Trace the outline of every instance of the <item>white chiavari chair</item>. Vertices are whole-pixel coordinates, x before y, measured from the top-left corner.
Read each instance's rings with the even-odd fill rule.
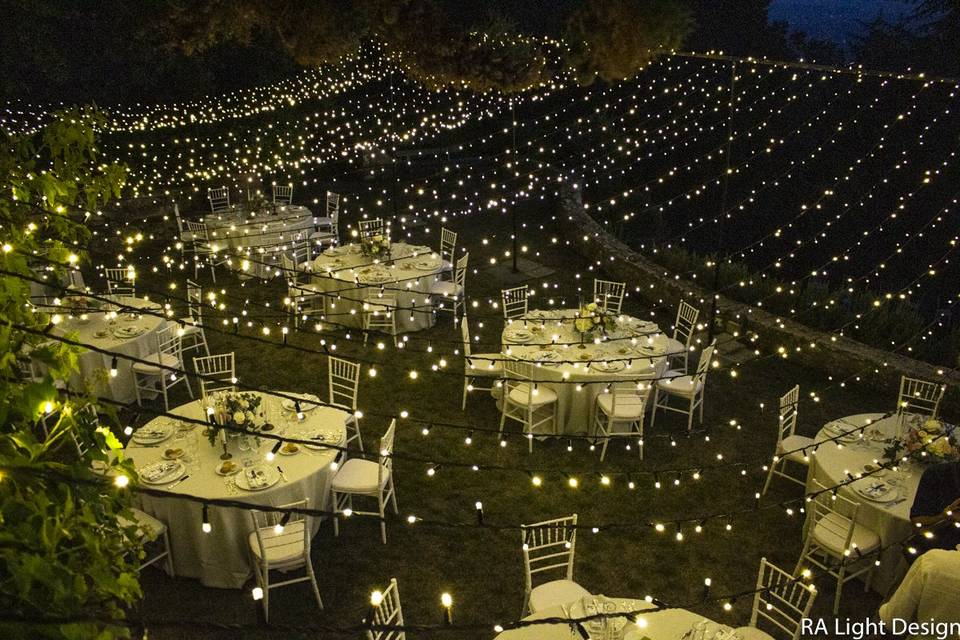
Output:
[[[193,255],[194,267],[194,277],[198,279],[198,274],[200,269],[205,263],[210,269],[213,282],[216,283],[215,266],[226,263],[226,259],[219,256],[214,250],[212,243],[210,242],[207,224],[202,222],[186,221],[185,223],[191,238],[191,251]]]
[[[815,587],[811,584],[805,584],[771,563],[765,558],[761,558],[760,565],[749,626],[737,628],[734,632],[744,640],[774,640],[775,637],[759,629],[761,623],[777,633],[776,637],[785,640],[798,640],[801,634],[803,620],[808,618],[817,595]]]
[[[184,369],[181,347],[182,343],[180,335],[168,325],[158,330],[157,335],[158,352],[142,359],[148,362],[135,362],[132,367],[134,377],[136,400],[138,405],[142,405],[142,390],[155,394],[159,393],[163,396],[165,410],[169,412],[169,390],[181,382],[185,382],[190,398],[194,398],[187,376],[182,373]]]
[[[616,315],[620,314],[626,286],[626,283],[594,279],[593,294],[593,300],[598,306],[602,310],[610,313]]]
[[[897,417],[902,420],[905,415],[917,415],[926,418],[935,418],[938,413],[940,403],[946,391],[946,386],[938,383],[902,376],[898,395],[897,408]]]
[[[226,185],[221,187],[213,188],[208,188],[208,201],[209,201],[212,213],[217,213],[230,210],[230,204],[229,189]]]
[[[136,273],[133,266],[121,268],[105,268],[104,270],[107,283],[107,291],[110,296],[126,296],[135,297],[136,293],[135,289]]]
[[[206,399],[209,394],[218,391],[236,391],[235,357],[234,352],[217,354],[194,358],[194,366],[200,382],[201,398]]]
[[[372,622],[374,626],[393,626],[402,627],[404,623],[402,610],[397,581],[395,578],[391,578],[389,587],[383,592],[376,591],[371,597],[371,603],[373,607]],[[368,630],[366,634],[367,640],[405,640],[405,633],[401,630],[382,630],[378,631]]]
[[[388,429],[380,441],[378,462],[358,458],[350,458],[339,468],[331,482],[331,503],[338,515],[333,517],[335,537],[339,535],[339,526],[340,514],[346,515],[345,510],[350,508],[350,514],[379,516],[382,542],[386,544],[387,540],[386,533],[385,510],[387,503],[392,503],[394,514],[398,513],[392,469],[393,465],[392,455],[393,451],[396,425],[396,420],[393,418]],[[352,498],[356,497],[376,497],[378,504],[378,512],[353,510]]]
[[[816,494],[806,505],[807,519],[803,549],[793,575],[798,577],[807,564],[817,567],[837,580],[836,594],[834,599],[833,614],[837,616],[843,585],[847,582],[866,574],[865,586],[868,592],[874,568],[874,561],[870,557],[880,546],[880,540],[876,532],[856,522],[860,504],[830,490],[814,479],[812,493]]]
[[[501,415],[499,431],[502,435],[506,419],[520,423],[528,441],[528,450],[532,453],[534,434],[538,427],[549,424],[551,433],[557,433],[557,409],[558,397],[555,391],[541,382],[535,380],[537,368],[530,363],[504,359],[501,404]]]
[[[162,561],[167,574],[172,577],[175,575],[173,561],[172,549],[169,541],[168,528],[161,520],[136,508],[130,508],[131,518],[118,515],[118,523],[125,528],[136,527],[134,534],[143,544],[146,554],[140,565],[141,570]]]
[[[386,333],[392,337],[396,347],[398,343],[398,332],[397,325],[398,299],[374,294],[368,297],[363,301],[362,312],[364,335],[364,343],[366,345],[370,331]]]
[[[699,425],[703,420],[703,407],[707,377],[714,351],[716,345],[712,344],[701,352],[696,372],[692,375],[670,376],[669,372],[663,377],[657,380],[654,388],[653,411],[651,415],[651,428],[654,424],[657,409],[663,409],[688,415],[687,431],[691,432],[694,413],[699,407]],[[670,397],[679,397],[687,406],[670,406],[669,401]]]
[[[327,191],[325,203],[325,215],[314,218],[314,232],[310,235],[309,239],[311,246],[318,246],[321,250],[324,245],[335,245],[339,244],[339,224],[340,202],[340,194]]]
[[[265,622],[269,619],[270,590],[303,582],[310,582],[314,596],[321,611],[323,606],[311,559],[311,540],[313,533],[310,516],[301,513],[291,512],[280,513],[250,510],[253,529],[247,540],[257,584],[261,591]],[[270,571],[286,573],[303,568],[306,575],[271,583]],[[308,498],[280,506],[281,509],[307,509]]]
[[[349,448],[350,443],[355,440],[360,451],[364,452],[357,407],[360,373],[360,364],[329,355],[328,360],[328,390],[329,404],[348,411],[351,417],[346,421],[346,439],[344,443],[344,448]]]
[[[454,265],[455,251],[458,234],[446,228],[441,228],[440,256],[442,261],[441,273],[446,273],[451,271]]]
[[[504,317],[507,321],[521,318],[527,314],[528,310],[528,291],[526,285],[518,287],[501,290],[502,304],[502,309]]]
[[[667,346],[668,361],[679,360],[682,356],[683,364],[682,370],[675,370],[687,375],[689,363],[688,358],[691,349],[699,315],[699,310],[686,302],[681,300],[678,310],[674,327],[673,337],[668,339]]]
[[[182,352],[187,354],[195,350],[209,356],[209,349],[204,330],[202,314],[204,305],[201,286],[195,282],[187,279],[187,288],[188,316],[181,319],[182,327]]]
[[[293,188],[292,185],[272,185],[272,203],[280,205],[290,205],[292,201]]]
[[[287,284],[287,295],[284,301],[294,320],[295,327],[299,327],[300,322],[305,320],[312,315],[319,315],[324,313],[324,297],[311,280],[310,274],[297,266],[295,259],[287,252],[280,252],[281,272]]]
[[[809,466],[809,457],[804,451],[813,447],[814,443],[813,439],[795,434],[798,419],[799,407],[799,384],[779,399],[778,427],[778,436],[774,457],[769,469],[762,493],[766,493],[774,475],[781,476],[801,486],[806,486],[807,470]],[[789,473],[789,463],[802,466],[804,472],[796,475]]]
[[[434,300],[434,306],[437,312],[451,312],[455,326],[456,324],[460,308],[465,306],[465,281],[468,265],[469,253],[465,253],[456,263],[453,280],[449,281],[437,279],[431,284],[430,293]]]
[[[384,220],[379,218],[368,220],[362,220],[358,222],[359,236],[361,241],[369,239],[379,235],[384,235],[386,227],[385,228]]]
[[[522,614],[533,613],[558,605],[565,605],[589,595],[588,591],[573,580],[577,527],[577,513],[567,517],[521,526],[521,537],[525,584]],[[559,575],[563,577],[533,585],[542,578]]]
[[[460,320],[461,326],[462,348],[464,359],[464,383],[462,405],[462,410],[466,409],[467,394],[475,390],[490,391],[495,388],[494,381],[502,377],[503,372],[502,361],[507,357],[501,353],[472,353],[472,346],[467,313]],[[475,381],[478,379],[491,381],[491,386],[477,386]]]
[[[594,415],[595,435],[603,441],[600,460],[603,461],[610,441],[615,438],[626,438],[629,442],[635,439],[641,461],[644,452],[643,430],[644,414],[651,385],[646,383],[626,382],[612,383],[609,389],[597,395]]]

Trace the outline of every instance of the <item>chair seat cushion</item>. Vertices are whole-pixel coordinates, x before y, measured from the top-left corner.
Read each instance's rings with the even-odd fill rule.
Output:
[[[511,390],[508,396],[509,401],[514,404],[525,406],[540,406],[555,402],[558,398],[556,393],[548,387],[542,384],[538,384],[534,390],[530,383],[521,383]]]
[[[743,640],[776,640],[770,635],[754,627],[744,626],[746,627],[738,627],[735,631],[736,635]]]
[[[331,227],[333,223],[332,217],[314,217],[314,223],[315,227]]]
[[[118,517],[119,523],[123,526],[138,526],[138,536],[148,541],[156,540],[159,537],[166,531],[166,526],[158,519],[138,509],[131,509],[133,517],[132,521],[123,517]]]
[[[529,601],[529,608],[531,613],[546,609],[552,606],[563,605],[579,600],[584,597],[590,595],[588,591],[574,581],[561,579],[541,584],[531,590]]]
[[[304,540],[303,520],[290,523],[283,528],[282,532],[278,534],[273,527],[265,527],[260,530],[260,534],[263,541],[266,558],[272,568],[282,569],[303,563]],[[257,560],[263,560],[261,549],[257,539],[256,531],[249,533],[248,540],[251,551]]]
[[[666,354],[672,357],[682,355],[687,349],[686,345],[673,338],[667,338],[666,350]]]
[[[450,298],[459,297],[463,292],[463,287],[452,282],[448,281],[436,281],[431,286],[430,291],[431,295],[448,297]]]
[[[837,514],[829,513],[818,522],[811,533],[815,542],[821,546],[829,550],[836,555],[842,555],[845,550],[845,540],[839,532],[847,530],[847,520]],[[863,555],[868,553],[880,545],[879,537],[871,530],[858,523],[854,525],[854,530],[850,545],[857,547]]]
[[[785,452],[790,452],[785,457],[790,460],[805,464],[809,464],[804,460],[803,449],[813,447],[815,443],[813,439],[805,436],[796,435],[792,435],[783,439],[778,448],[778,455],[782,455]]]
[[[639,394],[626,396],[622,395],[618,395],[614,413],[613,393],[601,393],[597,398],[597,403],[602,412],[608,416],[618,419],[638,419],[643,413],[645,406],[645,398]]]
[[[378,482],[379,466],[378,462],[357,458],[349,458],[337,472],[332,482],[332,490],[347,493],[376,493],[380,488]],[[384,483],[389,475],[384,473]]]
[[[489,353],[476,353],[467,359],[468,375],[473,376],[488,376],[493,377],[501,375],[503,370],[502,362],[503,358],[503,354]]]
[[[660,391],[676,395],[685,396],[691,396],[702,388],[702,381],[694,382],[693,376],[688,375],[684,375],[673,378],[664,378],[657,381],[657,386]]]
[[[198,333],[202,331],[202,327],[192,316],[179,319],[182,324],[183,336],[185,337],[189,335]]]
[[[174,354],[153,354],[142,358],[150,363],[144,363],[138,362],[133,365],[133,370],[138,373],[158,375],[162,374],[164,370],[161,366],[166,367],[179,368],[179,359]]]

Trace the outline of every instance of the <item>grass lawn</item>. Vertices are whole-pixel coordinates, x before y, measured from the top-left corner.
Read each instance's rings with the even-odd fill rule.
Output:
[[[492,624],[519,618],[523,591],[520,534],[515,530],[438,527],[405,523],[408,514],[460,523],[475,522],[474,502],[482,499],[487,524],[523,524],[578,512],[581,523],[638,522],[712,514],[751,506],[764,478],[759,468],[742,477],[738,466],[706,472],[699,482],[686,475],[678,488],[667,475],[658,491],[649,476],[638,476],[635,491],[619,475],[609,487],[600,486],[599,472],[621,472],[716,464],[718,452],[729,462],[771,455],[776,437],[776,399],[794,384],[820,392],[820,402],[802,401],[799,431],[811,436],[830,418],[865,411],[883,411],[894,405],[895,389],[876,389],[864,381],[841,388],[827,374],[793,359],[762,358],[741,366],[737,379],[721,372],[709,378],[705,414],[710,438],[685,436],[685,416],[658,416],[654,429],[648,428],[645,460],[613,444],[603,465],[584,441],[574,442],[571,453],[565,440],[536,441],[532,456],[516,434],[504,449],[492,434],[474,434],[472,446],[464,443],[465,432],[435,427],[426,438],[416,423],[400,421],[395,450],[427,458],[556,470],[544,474],[544,486],[535,488],[526,473],[445,468],[429,478],[426,465],[397,459],[395,470],[401,517],[388,521],[389,544],[381,545],[376,522],[359,518],[348,520],[337,539],[326,522],[314,541],[314,563],[326,609],[318,612],[306,583],[275,592],[271,602],[271,622],[276,625],[355,625],[366,613],[369,593],[397,577],[408,623],[440,623],[439,593],[452,592],[457,624],[490,623],[483,631],[444,633],[461,637],[492,638]],[[722,522],[710,521],[700,535],[688,530],[682,543],[646,527],[579,534],[575,578],[590,591],[612,596],[641,597],[649,593],[669,603],[686,604],[700,599],[703,577],[712,577],[714,595],[754,588],[759,559],[765,556],[786,569],[793,568],[801,547],[801,521],[776,508],[736,517],[729,532]],[[412,416],[496,428],[500,417],[491,398],[478,392],[470,398],[466,414],[460,410],[462,380],[456,375],[431,373],[430,365],[446,354],[449,372],[462,372],[462,360],[440,343],[460,338],[445,314],[432,329],[415,336],[437,340],[434,354],[421,353],[423,342],[408,350],[377,349],[335,338],[340,356],[379,360],[377,377],[361,379],[360,407],[370,412],[411,411]],[[151,638],[324,637],[330,633],[298,633],[264,627],[239,631],[197,623],[256,625],[257,613],[249,591],[206,589],[191,579],[171,579],[157,569],[146,569],[142,577],[145,593],[141,615],[172,624],[151,628]],[[240,383],[326,395],[326,358],[208,331],[212,353],[234,350]],[[501,324],[488,301],[497,299],[502,285],[485,262],[507,245],[508,220],[486,215],[454,224],[480,273],[467,276],[469,299],[479,301],[478,315],[490,316],[481,330],[473,320],[470,327],[486,342],[498,341]],[[594,273],[571,251],[541,240],[554,234],[537,230],[543,212],[526,216],[525,239],[546,249],[531,258],[555,270],[547,297],[539,283],[530,308],[545,307],[549,296],[560,306],[575,306],[578,284],[589,290]],[[217,286],[230,294],[277,305],[286,293],[282,281],[240,283],[221,270]],[[850,583],[844,595],[841,614],[861,617],[873,614],[881,599]],[[705,615],[736,626],[748,622],[752,598],[738,600],[730,613],[713,604],[693,608]],[[388,424],[380,417],[363,420],[364,439],[370,448]],[[767,499],[774,502],[799,495],[797,486],[775,481]],[[833,586],[822,582],[815,613],[829,615]],[[294,334],[290,341],[319,349],[320,335]],[[625,312],[647,314],[651,303],[627,298]],[[581,480],[580,489],[569,489],[561,472],[573,470]],[[655,315],[662,328],[670,325],[674,309],[665,309]],[[168,280],[144,275],[143,289],[164,286]],[[438,245],[437,230],[427,235],[415,230],[414,239]],[[413,367],[422,374],[415,382],[405,375]]]

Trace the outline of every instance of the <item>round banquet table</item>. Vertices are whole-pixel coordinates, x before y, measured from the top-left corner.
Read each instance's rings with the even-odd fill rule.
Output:
[[[251,214],[239,208],[231,211],[206,215],[204,221],[207,226],[210,245],[218,251],[228,250],[232,253],[241,253],[249,258],[249,266],[244,272],[262,279],[271,279],[276,272],[277,253],[283,246],[287,246],[298,237],[305,238],[313,231],[315,221],[312,212],[306,207],[299,205],[280,205],[274,210],[268,209]]]
[[[594,430],[593,414],[597,395],[612,381],[622,378],[626,381],[658,378],[667,370],[668,339],[654,323],[623,315],[618,317],[616,329],[608,332],[608,339],[598,343],[588,342],[581,348],[581,335],[574,329],[573,319],[579,314],[577,309],[531,311],[521,319],[507,324],[502,333],[503,352],[511,357],[532,362],[539,365],[536,377],[537,382],[557,382],[552,388],[558,395],[558,433],[549,435],[576,434],[592,434]]]
[[[717,630],[730,628],[709,620],[691,611],[677,608],[651,612],[640,615],[642,627],[632,622],[627,623],[624,640],[639,640],[645,636],[653,640],[682,640],[697,623],[705,622],[708,632],[705,637],[710,638]],[[505,631],[496,636],[496,640],[581,640],[579,633],[569,624],[552,623],[552,624],[535,625]],[[577,602],[562,606],[553,606],[522,619],[526,621],[548,618],[578,618],[583,616],[583,609],[581,603]],[[618,610],[628,612],[654,609],[655,605],[642,600],[622,598],[611,598],[617,605]]]
[[[396,299],[399,310],[396,317],[398,333],[413,332],[430,328],[434,323],[430,293],[431,287],[443,269],[441,258],[428,247],[397,242],[391,245],[390,260],[381,263],[363,254],[358,244],[343,245],[325,250],[312,264],[313,275],[311,284],[317,291],[337,295],[337,299],[330,295],[327,305],[327,319],[335,324],[357,327],[362,326],[362,308],[365,298],[378,296],[382,288],[384,297]]]
[[[140,358],[144,358],[158,351],[157,332],[167,324],[161,315],[150,314],[133,316],[120,312],[114,318],[106,310],[68,316],[55,327],[55,332],[62,336],[74,334],[80,342],[121,354]],[[113,356],[89,350],[81,354],[78,359],[79,371],[69,382],[70,388],[81,388],[87,385],[93,385],[95,394],[123,403],[134,402],[136,397],[132,368],[134,363],[119,356],[117,363],[117,377],[109,377]],[[123,296],[115,299],[118,306],[158,311],[162,307],[157,303],[144,299]],[[82,320],[83,314],[88,319]]]
[[[124,451],[139,469],[162,460],[166,448],[181,448],[186,452],[183,461],[188,478],[170,489],[174,492],[205,498],[219,498],[258,504],[281,505],[308,498],[308,508],[323,509],[328,507],[331,464],[339,451],[335,449],[309,449],[303,445],[295,455],[277,454],[271,463],[264,458],[276,441],[263,439],[258,450],[238,451],[238,442],[228,445],[234,460],[243,469],[246,462],[270,472],[280,465],[284,477],[268,488],[252,491],[237,488],[235,479],[244,472],[228,476],[218,475],[222,445],[211,446],[201,425],[190,426],[169,417],[160,417],[144,425],[141,429],[168,428],[173,432],[170,438],[155,446],[143,446],[132,439]],[[205,586],[223,588],[241,588],[251,575],[248,537],[253,528],[249,512],[245,509],[213,507],[209,508],[210,533],[202,533],[202,504],[186,500],[140,495],[141,508],[167,524],[176,575],[199,579]],[[316,433],[325,433],[327,443],[341,444],[345,436],[345,421],[350,417],[346,411],[301,402],[305,420],[298,422],[292,412],[281,409],[282,398],[259,393],[264,398],[261,407],[270,421],[277,425],[275,433],[293,438],[308,439]],[[205,419],[205,409],[200,399],[173,409],[173,414],[196,419]],[[169,480],[162,484],[149,486],[164,489],[173,481]],[[319,527],[319,519],[313,518],[315,530]]]
[[[905,569],[900,548],[896,543],[905,539],[911,534],[910,511],[923,468],[909,462],[897,472],[888,469],[882,477],[865,478],[840,488],[839,493],[860,505],[857,515],[857,522],[878,534],[882,545],[893,545],[882,552],[880,565],[873,573],[872,588],[883,594],[898,578]],[[806,489],[812,492],[814,479],[827,487],[849,480],[848,474],[864,473],[864,465],[883,459],[884,438],[893,438],[897,431],[898,419],[895,415],[884,418],[884,413],[850,415],[828,423],[816,436],[817,442],[837,435],[831,430],[832,424],[843,431],[849,431],[869,424],[862,438],[850,436],[845,438],[852,441],[839,448],[832,442],[825,443],[811,456]],[[897,496],[884,498],[885,502],[871,500],[856,491],[867,483],[875,483],[879,481],[887,482],[896,487]]]

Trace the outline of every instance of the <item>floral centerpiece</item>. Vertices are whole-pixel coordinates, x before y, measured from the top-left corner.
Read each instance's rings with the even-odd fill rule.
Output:
[[[585,305],[581,305],[577,316],[574,321],[574,327],[580,333],[583,340],[590,338],[597,334],[604,334],[609,330],[614,329],[615,321],[613,315],[606,312],[594,302]]]
[[[255,428],[258,417],[258,408],[262,399],[259,395],[252,393],[224,391],[211,393],[209,397],[208,413],[211,424],[207,431],[208,437],[211,445],[215,445],[218,438],[225,427],[233,426],[248,429]],[[224,444],[226,434],[224,432],[223,437]]]
[[[956,426],[947,424],[935,419],[928,419],[924,422],[917,418],[904,425],[905,432],[902,436],[888,440],[884,452],[885,457],[889,462],[894,462],[906,455],[922,463],[929,464],[953,461],[960,459],[960,445],[957,440]],[[909,419],[904,415],[904,420]]]
[[[389,257],[391,248],[391,242],[389,236],[382,234],[376,234],[361,239],[361,248],[364,255],[383,260]]]

